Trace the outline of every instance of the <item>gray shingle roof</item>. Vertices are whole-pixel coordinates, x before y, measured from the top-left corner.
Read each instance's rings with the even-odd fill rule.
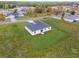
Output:
[[[34,23],[33,23],[26,25],[28,28],[29,29],[32,31],[40,30],[44,28],[51,27],[47,24],[42,22],[36,22]]]
[[[65,15],[65,18],[73,20],[78,19],[79,19],[79,15]]]

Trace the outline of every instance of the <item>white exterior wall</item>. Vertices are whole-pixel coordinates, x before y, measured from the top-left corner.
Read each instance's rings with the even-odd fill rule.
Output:
[[[73,22],[74,20],[64,18],[64,20],[69,22]]]
[[[46,28],[42,29],[44,33],[45,32],[51,30],[51,27]],[[34,33],[33,31],[34,35],[36,35],[41,33],[41,30],[38,30]]]
[[[36,35],[41,33],[41,30],[33,31],[35,32],[30,31],[27,27],[24,28],[32,35]],[[51,30],[51,27],[46,28],[42,29],[44,33],[45,32]]]
[[[32,35],[33,35],[35,34],[31,31],[25,26],[25,29]]]
[[[43,31],[44,32],[51,30],[51,27],[47,27],[49,28],[44,28]]]
[[[34,32],[33,31],[34,35],[40,34],[40,30],[38,30]]]
[[[74,19],[77,21],[79,21],[79,19]]]

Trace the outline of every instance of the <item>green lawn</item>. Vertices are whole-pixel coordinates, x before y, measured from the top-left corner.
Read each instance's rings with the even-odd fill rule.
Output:
[[[18,23],[19,24],[7,25],[3,28],[1,30],[5,30],[2,33],[8,33],[7,36],[4,37],[8,39],[14,39],[12,37],[15,37],[15,41],[16,39],[18,40],[20,38],[20,39],[23,39],[23,38],[29,41],[28,41],[30,44],[32,44],[32,46],[33,48],[39,48],[40,50],[41,48],[47,48],[63,38],[66,36],[66,33],[63,32],[64,31],[58,30],[58,29],[54,28],[54,26],[52,24],[48,23],[50,25],[52,26],[52,30],[48,32],[45,33],[44,35],[36,35],[36,36],[32,36],[27,32],[24,27],[25,26],[25,23]],[[9,36],[11,34],[12,35],[12,37],[11,36]],[[21,25],[21,24],[23,24]],[[9,34],[9,33],[11,33]],[[8,38],[7,37],[8,36]],[[48,21],[48,20],[47,20]],[[1,33],[1,32],[0,33]],[[11,38],[10,38],[11,37]],[[48,43],[48,44],[47,44]]]
[[[41,21],[45,22],[51,26],[52,26],[52,30],[45,33],[46,34],[40,35],[32,36],[26,31],[28,30],[25,30],[24,26],[28,24],[29,23],[20,23],[8,25],[0,25],[0,57],[64,57],[62,56],[66,57],[70,57],[71,55],[71,57],[75,56],[74,54],[70,53],[71,49],[70,51],[71,47],[70,49],[66,49],[65,45],[66,44],[61,42],[66,42],[68,41],[69,46],[72,41],[71,42],[70,38],[74,39],[72,38],[76,39],[74,34],[73,34],[76,29],[74,29],[79,27],[73,26],[75,24],[68,23],[64,23],[61,21],[55,19],[51,19],[49,18]],[[66,51],[65,52],[61,52],[61,55],[60,53],[62,47],[62,51]],[[72,34],[74,36],[71,36],[71,32]],[[78,38],[77,35],[76,37]],[[74,45],[73,43],[72,46]],[[76,42],[75,40],[74,42]],[[72,29],[74,30],[71,30]]]
[[[12,20],[10,19],[5,19],[5,22],[10,22]]]
[[[24,16],[16,18],[18,20],[25,20],[31,18],[28,16]]]
[[[34,36],[29,36],[28,40],[30,38],[30,40],[29,40],[32,44],[32,47],[35,48],[40,48],[38,49],[44,48],[48,48],[54,45],[58,42],[62,40],[63,38],[67,37],[68,33],[65,33],[67,32],[60,30],[62,29],[56,28],[54,25],[56,24],[53,24],[52,20],[49,19],[42,21],[45,22],[51,26],[52,26],[52,30],[48,32],[47,32],[43,35],[37,35],[33,37]]]
[[[66,35],[67,34],[61,31],[56,30],[58,29],[52,28],[52,30],[48,32],[43,35],[38,35],[33,37],[29,36],[31,38],[29,39],[28,37],[28,39],[32,45],[32,47],[37,49],[37,48],[41,49],[44,48],[48,48],[52,46],[50,45],[53,45],[58,42],[62,40]]]

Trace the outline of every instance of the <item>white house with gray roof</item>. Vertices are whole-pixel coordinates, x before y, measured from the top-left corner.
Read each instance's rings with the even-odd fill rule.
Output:
[[[45,23],[41,22],[37,21],[39,22],[32,23],[25,26],[25,28],[31,35],[44,34],[44,32],[51,30],[51,26]]]
[[[79,19],[79,15],[75,14],[77,15],[75,15],[68,14],[64,16],[64,20],[70,22],[72,22],[77,21],[78,23]]]

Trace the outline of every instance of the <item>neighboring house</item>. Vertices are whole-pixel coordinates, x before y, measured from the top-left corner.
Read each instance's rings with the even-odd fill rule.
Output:
[[[54,15],[51,17],[55,19],[61,20],[62,13],[58,13],[60,14]]]
[[[4,15],[6,16],[4,17],[9,18],[15,18],[15,17],[12,13],[8,13]]]
[[[17,7],[13,9],[17,9],[19,13],[24,14],[26,13],[27,7]]]
[[[35,22],[30,24],[29,24],[25,26],[25,28],[31,35],[44,34],[44,32],[51,30],[51,26],[45,23],[41,22]]]
[[[64,18],[64,21],[70,22],[74,22],[75,21],[71,18]]]
[[[20,16],[18,12],[14,12],[11,14],[15,16],[15,18],[16,18]]]
[[[13,18],[14,16],[10,13],[6,13],[4,14],[5,18]]]
[[[10,18],[12,22],[13,21],[17,21],[16,20],[14,15],[10,15],[5,18]]]
[[[16,13],[6,13],[5,15],[6,19],[7,17],[10,18],[11,16],[15,18],[24,16],[24,15],[18,12]]]
[[[70,15],[65,15],[64,18],[65,21],[72,22],[79,21],[79,15],[72,15],[68,14]]]

